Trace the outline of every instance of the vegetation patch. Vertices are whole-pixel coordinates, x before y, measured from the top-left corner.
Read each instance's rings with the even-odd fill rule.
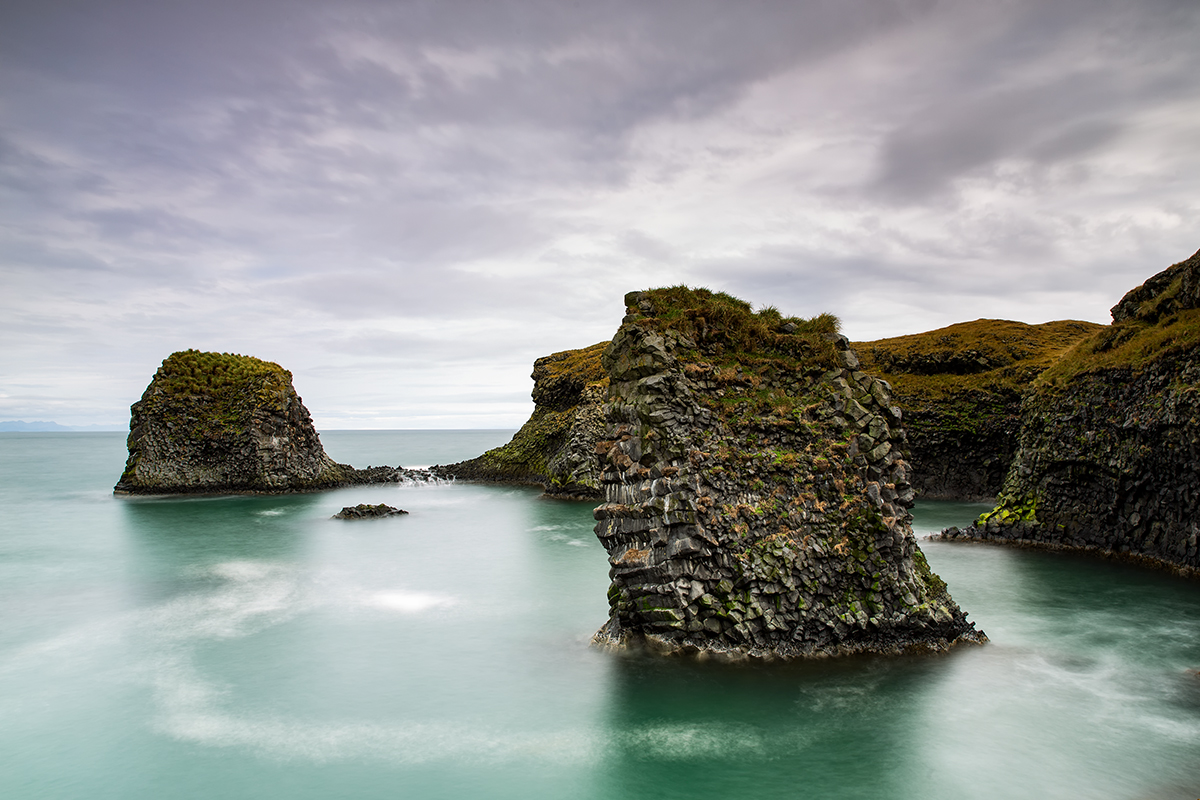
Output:
[[[223,438],[243,432],[251,412],[259,409],[282,414],[292,393],[292,374],[275,363],[239,354],[207,352],[190,349],[174,353],[163,361],[141,401],[148,411],[154,411],[167,423],[168,437],[175,441]]]
[[[1081,375],[1111,370],[1126,370],[1137,373],[1162,358],[1194,349],[1200,342],[1200,309],[1188,309],[1169,315],[1153,324],[1140,317],[1125,320],[1103,328],[1067,352],[1052,366],[1040,375],[1038,386],[1056,389],[1064,388]]]

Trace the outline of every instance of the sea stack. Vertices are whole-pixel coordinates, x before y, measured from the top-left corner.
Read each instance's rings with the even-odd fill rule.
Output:
[[[966,530],[950,529],[942,534],[948,539],[974,539],[1105,553],[1191,575],[1200,575],[1200,523],[1195,512],[1200,499],[1200,295],[1200,252],[1156,275],[1128,293],[1112,310],[1113,324],[1081,342],[1040,375],[1023,403],[1019,445],[995,508]]]
[[[834,317],[786,318],[771,306],[754,314],[749,304],[725,294],[676,287],[626,295],[627,314],[602,359],[609,378],[608,436],[598,444],[606,502],[596,510],[596,532],[611,562],[610,619],[595,637],[598,645],[647,646],[660,652],[782,658],[945,649],[956,643],[985,641],[928,567],[910,528],[913,489],[903,453],[905,435],[887,384],[864,373]]]
[[[114,491],[120,494],[134,494],[310,491],[368,481],[367,474],[333,462],[325,453],[308,412],[293,388],[291,373],[277,364],[247,356],[189,350],[175,353],[165,359],[139,401],[132,404],[127,465]]]

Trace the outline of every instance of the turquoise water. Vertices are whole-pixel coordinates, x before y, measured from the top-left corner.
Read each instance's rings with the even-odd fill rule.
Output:
[[[110,492],[125,460],[120,433],[0,434],[0,798],[1159,798],[1200,798],[1200,677],[1200,584],[1104,561],[959,543],[924,542],[929,560],[992,643],[942,656],[764,665],[726,665],[612,655],[587,647],[606,615],[607,565],[586,504],[540,499],[535,489],[463,485],[363,487],[305,496],[118,500]],[[506,441],[508,432],[328,432],[321,437],[333,458],[358,465],[447,463]],[[916,508],[919,533],[972,519],[979,505],[930,502]],[[338,508],[360,502],[386,502],[411,511],[406,517],[351,523],[328,519]]]

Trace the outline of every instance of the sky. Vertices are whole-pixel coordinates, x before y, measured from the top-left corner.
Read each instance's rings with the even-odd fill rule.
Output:
[[[1109,310],[1127,290],[1200,248],[1200,4],[1193,0],[587,0],[389,0],[4,0],[0,5],[0,418],[122,427],[163,357],[186,347],[253,355],[286,366],[319,428],[516,428],[530,414],[531,363],[539,356],[612,338],[627,291],[682,283],[724,291],[794,316],[836,313],[854,341],[904,335],[980,318],[1110,321]]]

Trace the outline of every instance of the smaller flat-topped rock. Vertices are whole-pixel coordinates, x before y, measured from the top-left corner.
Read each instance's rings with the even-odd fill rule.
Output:
[[[355,506],[345,507],[331,518],[335,519],[362,519],[381,518],[408,514],[408,511],[382,504],[359,504]]]

